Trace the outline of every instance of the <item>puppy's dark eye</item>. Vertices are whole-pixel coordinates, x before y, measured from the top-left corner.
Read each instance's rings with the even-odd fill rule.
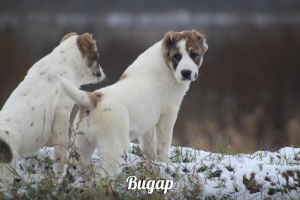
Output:
[[[192,50],[190,53],[190,57],[193,59],[197,57],[199,55],[194,51]]]
[[[179,52],[175,52],[177,53],[174,53],[173,58],[175,58],[177,60],[181,59],[181,54]]]

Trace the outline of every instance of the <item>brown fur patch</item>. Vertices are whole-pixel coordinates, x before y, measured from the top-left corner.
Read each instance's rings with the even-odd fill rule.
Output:
[[[194,30],[191,31],[185,31],[184,30],[183,35],[186,40],[186,44],[187,48],[191,47],[192,48],[198,52],[201,57],[204,54],[208,47],[206,43],[206,40],[204,36],[200,33]]]
[[[96,47],[96,43],[95,42],[92,38],[92,35],[88,33],[85,33],[85,34],[78,36],[77,41],[77,45],[83,57],[83,58],[88,57],[92,54],[96,52],[97,51]]]
[[[177,32],[173,32],[171,31],[165,34],[165,35],[162,42],[162,53],[165,60],[169,67],[172,69],[171,65],[171,61],[174,53],[180,49],[177,47],[177,44],[180,40],[185,39],[186,41],[186,47],[188,52],[192,49],[197,52],[201,57],[204,54],[208,47],[206,43],[205,36],[200,33],[194,30],[190,31],[185,31],[181,33]]]
[[[102,96],[102,93],[98,92],[90,93],[92,92],[87,92],[88,95],[91,103],[94,108],[98,105],[97,104],[100,100]]]
[[[128,77],[128,75],[124,73],[123,75],[122,73],[122,75],[118,81],[124,80],[124,79]]]
[[[166,61],[172,56],[174,52],[178,50],[178,47],[176,45],[179,41],[183,39],[183,35],[178,32],[174,32],[170,31],[171,32],[166,33],[162,42],[162,53]]]
[[[72,32],[67,34],[62,38],[62,39],[60,43],[61,43],[70,37],[74,35],[78,35],[74,32]]]
[[[12,152],[9,146],[4,140],[0,139],[0,163],[10,163],[12,159]]]

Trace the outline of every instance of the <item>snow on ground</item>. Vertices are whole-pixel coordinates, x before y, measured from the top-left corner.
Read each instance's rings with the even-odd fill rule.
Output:
[[[188,191],[191,198],[197,198],[201,199],[206,197],[212,199],[263,199],[267,198],[276,199],[299,199],[300,195],[300,148],[285,147],[275,152],[263,151],[258,151],[252,154],[241,154],[230,155],[219,153],[215,153],[183,147],[170,147],[170,158],[172,163],[144,160],[141,156],[138,144],[131,143],[129,153],[125,156],[126,164],[122,173],[124,179],[118,178],[120,184],[114,189],[118,192],[128,192],[128,184],[125,180],[129,173],[128,171],[135,171],[134,175],[139,178],[138,171],[146,168],[145,162],[157,169],[151,172],[152,167],[145,169],[150,173],[146,175],[143,170],[143,176],[148,176],[148,179],[155,178],[169,180],[174,180],[174,188],[168,191],[172,194],[170,197],[175,199],[185,197],[185,199]],[[40,164],[34,164],[34,159],[50,160],[54,160],[54,148],[44,148],[36,155],[26,160],[20,161],[17,171],[25,180],[36,182],[44,178],[43,171],[52,167],[56,172],[57,164],[51,166],[47,164],[52,162],[44,162],[43,166]],[[99,167],[101,162],[96,150],[93,155],[92,159],[94,167]],[[27,167],[32,168],[30,174],[23,173]],[[75,183],[80,185],[80,180]]]
[[[291,148],[289,147],[283,148],[276,152],[260,151],[256,152],[253,154],[244,154],[228,155],[194,150],[190,148],[172,147],[171,150],[171,157],[178,155],[178,150],[187,162],[175,163],[182,170],[187,169],[188,172],[193,172],[196,168],[197,174],[203,182],[203,193],[204,197],[214,196],[219,198],[226,197],[241,199],[262,199],[269,197],[281,199],[285,197],[288,199],[292,198],[299,199],[300,195],[300,167],[299,163],[300,153],[300,149]]]

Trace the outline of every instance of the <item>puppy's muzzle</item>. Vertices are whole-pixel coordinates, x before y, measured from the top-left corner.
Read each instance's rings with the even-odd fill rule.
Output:
[[[97,71],[92,73],[94,76],[98,77],[98,81],[102,81],[105,77],[105,75],[103,71],[102,70],[101,66],[99,64]]]

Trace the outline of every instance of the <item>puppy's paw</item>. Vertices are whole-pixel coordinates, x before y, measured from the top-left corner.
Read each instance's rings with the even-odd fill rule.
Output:
[[[171,163],[171,161],[168,156],[167,154],[157,152],[156,156],[156,160],[168,163]]]

